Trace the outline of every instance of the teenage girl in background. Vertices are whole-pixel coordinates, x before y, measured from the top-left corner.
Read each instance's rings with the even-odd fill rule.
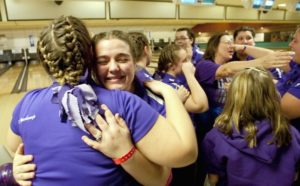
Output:
[[[202,150],[206,164],[209,180],[211,185],[240,185],[247,186],[254,185],[261,186],[270,185],[275,186],[292,185],[299,167],[300,157],[300,136],[297,130],[293,127],[289,125],[288,121],[283,114],[280,107],[280,97],[274,85],[271,74],[262,68],[248,68],[237,74],[230,85],[224,109],[220,116],[217,118],[213,129],[205,137]]]

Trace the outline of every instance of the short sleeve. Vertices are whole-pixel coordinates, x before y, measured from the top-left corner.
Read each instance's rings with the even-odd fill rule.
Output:
[[[131,132],[133,141],[136,143],[137,142],[146,135],[149,131],[154,125],[158,119],[159,113],[152,108],[144,101],[135,95],[126,92],[122,92],[124,93],[123,98],[121,96],[121,100],[118,101],[125,105],[124,106],[123,116],[122,116],[126,122]]]
[[[208,84],[213,84],[216,79],[215,78],[216,72],[220,65],[216,64],[211,61],[207,60],[199,62],[196,66],[196,69],[195,76],[199,83]]]
[[[153,78],[147,70],[139,66],[137,66],[137,69],[135,75],[140,82],[142,83],[146,81],[153,80]]]
[[[300,76],[296,81],[292,83],[292,84],[288,90],[287,92],[291,94],[297,98],[300,99]]]
[[[24,99],[18,103],[14,110],[10,126],[12,131],[16,134],[20,136],[19,125],[20,113],[22,105]]]

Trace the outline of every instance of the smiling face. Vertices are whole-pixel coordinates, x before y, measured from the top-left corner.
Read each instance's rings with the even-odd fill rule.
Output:
[[[249,31],[242,31],[238,32],[238,33],[234,41],[236,45],[237,44],[240,44],[253,46],[255,45],[254,38],[251,32]]]
[[[186,48],[191,47],[193,43],[193,39],[189,37],[188,33],[186,32],[188,31],[183,30],[185,31],[177,31],[175,34],[175,44],[184,48]]]
[[[233,41],[229,35],[223,35],[220,39],[220,40],[216,54],[216,58],[219,58],[224,63],[231,59],[234,53]]]
[[[96,75],[98,80],[105,88],[110,89],[117,89],[129,91],[133,91],[133,83],[135,71],[135,66],[133,58],[131,53],[130,46],[125,42],[119,39],[112,38],[114,39],[107,39],[101,40],[97,43],[95,48],[96,56]]]
[[[295,52],[294,59],[293,59],[296,63],[300,64],[300,29],[297,29],[297,30],[294,35],[292,40],[289,44],[289,45],[294,52]]]

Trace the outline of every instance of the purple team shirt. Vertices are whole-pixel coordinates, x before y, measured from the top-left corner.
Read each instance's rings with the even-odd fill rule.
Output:
[[[225,83],[229,83],[231,80],[231,78],[226,78],[218,79],[218,80],[215,78],[217,69],[221,66],[220,65],[213,62],[214,61],[208,60],[203,60],[197,64],[196,67],[195,77],[200,84],[204,90],[208,98],[210,108],[221,107],[223,108],[225,101],[227,92],[225,88]]]
[[[134,94],[141,98],[143,100],[147,103],[155,110],[163,116],[166,116],[166,112],[165,105],[163,98],[157,95],[150,90],[146,88],[141,80],[139,80],[139,76],[138,78],[137,76],[134,82],[135,86],[135,90]]]
[[[219,181],[218,185],[243,186],[291,186],[294,180],[295,173],[299,167],[296,167],[300,160],[300,136],[297,130],[291,126],[290,131],[292,135],[292,140],[289,146],[278,148],[273,144],[268,144],[273,137],[270,123],[266,120],[256,122],[258,128],[257,135],[257,146],[253,148],[249,148],[247,142],[244,140],[245,136],[245,132],[238,133],[235,129],[231,137],[228,136],[219,131],[217,128],[213,128],[206,136],[202,144],[203,156],[204,156],[208,173],[219,175]]]
[[[142,67],[137,65],[136,68],[136,70],[135,75],[140,82],[143,83],[146,81],[150,81],[153,80],[152,76],[146,69]]]
[[[277,89],[281,95],[282,96],[286,93],[288,93],[294,96],[299,99],[300,99],[300,65],[292,61],[290,64],[291,71],[290,71],[283,76],[277,83],[276,85]],[[300,118],[296,118],[296,119],[291,120],[291,124],[295,127],[300,131]]]
[[[171,75],[170,74],[161,72],[162,76],[162,77],[161,81],[171,86],[175,89],[179,86],[184,85],[182,86],[186,86],[184,87],[189,90],[189,88],[187,84],[186,85],[186,81],[184,82],[183,83],[182,79]]]
[[[192,57],[192,62],[194,65],[195,67],[197,63],[201,61],[204,53],[203,53],[197,45],[198,44],[194,44],[193,48],[192,49],[193,54]]]
[[[11,127],[14,132],[21,137],[25,146],[25,154],[32,154],[34,158],[34,162],[37,166],[35,179],[33,181],[33,185],[49,186],[54,185],[64,185],[68,186],[85,185],[93,186],[106,185],[137,185],[137,182],[130,176],[119,166],[115,165],[112,160],[101,153],[89,147],[81,140],[81,136],[87,134],[78,128],[74,127],[70,124],[61,122],[59,115],[59,105],[51,102],[52,94],[51,86],[43,89],[35,90],[28,93],[19,103],[15,109],[11,123]],[[119,91],[110,91],[97,87],[94,88],[98,99],[99,104],[105,104],[110,108],[113,113],[118,113],[124,118],[132,136],[133,143],[137,142],[146,135],[153,126],[158,117],[158,113],[142,100],[136,96],[127,92]]]

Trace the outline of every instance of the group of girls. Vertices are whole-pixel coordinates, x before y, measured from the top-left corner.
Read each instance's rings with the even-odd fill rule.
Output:
[[[15,109],[8,137],[9,147],[16,152],[13,169],[16,181],[21,185],[158,185],[175,184],[180,174],[174,174],[173,183],[171,168],[185,167],[195,162],[198,156],[203,156],[207,163],[205,167],[210,183],[221,185],[288,185],[293,182],[300,156],[299,134],[289,123],[286,117],[295,121],[300,117],[300,113],[293,109],[300,106],[299,80],[300,48],[300,31],[296,30],[295,37],[290,45],[295,52],[293,62],[289,63],[292,58],[289,52],[278,52],[243,44],[234,44],[227,33],[216,34],[210,38],[202,60],[192,64],[194,38],[187,36],[180,36],[175,43],[165,47],[160,54],[158,66],[160,81],[154,80],[145,68],[151,60],[151,49],[147,40],[137,33],[128,34],[121,31],[114,31],[96,34],[91,40],[85,25],[78,19],[71,16],[62,16],[54,21],[41,33],[37,49],[41,62],[56,81],[49,87],[29,92],[20,102]],[[290,64],[290,69],[277,84],[281,97],[277,93],[271,77],[262,67],[271,68],[284,67]],[[206,136],[199,154],[195,130],[200,125],[211,125],[215,123],[214,127]],[[235,52],[244,53],[255,59],[247,61],[231,61]],[[204,113],[199,121],[192,113]],[[184,46],[177,42],[185,40],[191,44]],[[283,181],[279,181],[279,175],[285,175]],[[278,179],[269,179],[276,175]],[[286,104],[292,104],[290,109]]]

